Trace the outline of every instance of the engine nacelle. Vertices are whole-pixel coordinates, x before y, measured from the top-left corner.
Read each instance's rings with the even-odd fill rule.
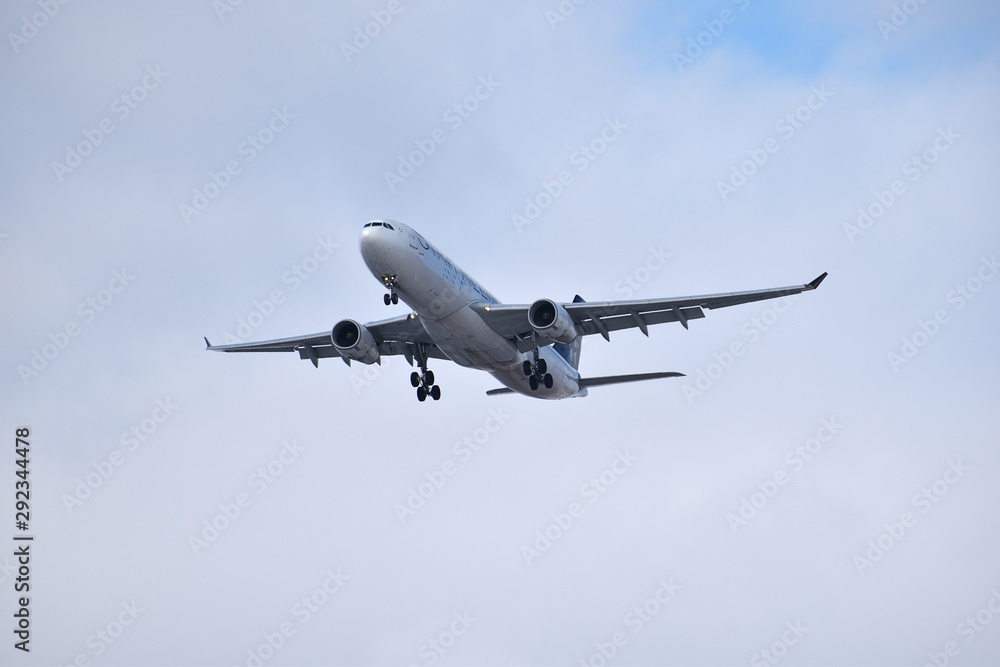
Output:
[[[567,344],[573,342],[577,336],[577,331],[570,315],[562,306],[548,299],[539,299],[530,306],[528,313],[528,321],[536,333],[547,338]]]
[[[341,321],[334,326],[331,336],[333,344],[343,356],[369,365],[379,361],[380,356],[376,342],[371,332],[362,325],[353,320],[348,319]]]

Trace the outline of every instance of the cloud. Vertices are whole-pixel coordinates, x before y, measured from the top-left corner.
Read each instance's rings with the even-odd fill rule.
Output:
[[[955,639],[955,626],[988,603],[995,581],[995,452],[996,282],[979,275],[1000,246],[995,224],[997,10],[992,3],[714,3],[681,7],[654,3],[400,3],[239,3],[220,16],[214,3],[64,5],[2,62],[6,129],[0,172],[0,278],[6,286],[1,393],[9,426],[31,427],[34,575],[32,663],[245,664],[598,664],[612,642],[611,664],[724,664],[749,662],[766,650],[786,663],[913,664],[957,641],[964,661],[988,664],[999,650],[989,625],[969,643]],[[583,342],[584,375],[674,370],[687,378],[596,389],[585,399],[556,402],[484,396],[493,378],[440,360],[432,365],[443,400],[417,404],[402,358],[376,370],[323,359],[318,369],[292,355],[216,355],[202,349],[245,326],[254,340],[325,331],[345,317],[367,322],[392,315],[356,249],[361,224],[382,215],[411,224],[503,301],[620,299],[623,280],[640,276],[636,299],[731,291],[801,283],[829,270],[823,286],[778,312],[770,302],[708,312],[688,329],[665,326]],[[520,551],[575,501],[585,509],[531,566]],[[403,525],[394,508],[448,462],[457,469]],[[862,575],[854,564],[905,512],[918,518]],[[736,534],[726,519],[779,473],[788,478]],[[591,504],[581,491],[627,449],[636,463]],[[799,470],[786,458],[832,419],[844,428]],[[913,501],[959,459],[969,470],[925,511]],[[4,4],[0,24],[17,35],[46,3]],[[499,408],[510,418],[467,460],[461,445]],[[566,171],[572,176],[521,232],[512,220]],[[634,633],[635,608],[654,600],[663,580],[681,587]],[[385,177],[415,150],[423,160],[393,189]],[[885,39],[879,27],[898,7],[919,7]],[[706,31],[700,53],[680,69],[674,57]],[[189,544],[207,524],[218,536],[196,555]],[[292,463],[273,464],[293,440],[302,450]],[[80,163],[60,175],[52,165],[76,151]],[[328,246],[305,280],[293,270]],[[931,337],[922,327],[942,309],[948,318]],[[784,639],[788,625],[809,628],[794,644]],[[82,484],[91,492],[78,508],[66,509]],[[118,617],[129,605],[142,609],[127,627]],[[308,623],[295,613],[317,595]],[[45,365],[24,381],[36,351]],[[643,274],[653,250],[666,261]],[[112,291],[115,271],[135,278]],[[859,209],[874,219],[858,235]],[[348,576],[333,593],[330,571]]]

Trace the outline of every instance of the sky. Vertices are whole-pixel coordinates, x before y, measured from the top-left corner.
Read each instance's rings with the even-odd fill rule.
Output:
[[[1000,665],[1000,497],[997,189],[1000,5],[986,1],[702,2],[280,2],[220,0],[109,2],[11,1],[1,4],[0,277],[3,287],[0,401],[8,455],[0,457],[2,665]],[[439,360],[431,364],[443,399],[418,403],[401,357],[370,367],[324,359],[317,368],[291,354],[220,355],[204,345],[326,332],[345,317],[366,322],[406,313],[405,304],[388,308],[356,245],[363,223],[384,216],[412,226],[503,302],[662,298],[803,284],[829,271],[820,289],[793,298],[709,311],[686,330],[672,323],[583,341],[583,376],[677,370],[686,377],[593,389],[587,397],[552,402],[484,393],[498,384],[491,376]],[[29,481],[28,527],[17,528],[15,493]],[[14,552],[28,544],[27,576]]]

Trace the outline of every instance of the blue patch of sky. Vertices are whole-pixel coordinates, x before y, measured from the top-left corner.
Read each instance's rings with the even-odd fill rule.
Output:
[[[1000,53],[1000,2],[984,2],[927,3],[894,30],[890,28],[893,5],[884,10],[875,21],[874,38],[883,45],[880,59],[875,65],[876,71],[897,75],[917,72],[934,73],[943,70],[959,70],[991,58],[995,60]]]
[[[764,2],[760,0],[716,0],[686,4],[647,1],[636,6],[629,29],[622,36],[622,46],[632,59],[644,69],[678,73],[675,52],[687,57],[688,38],[697,42],[700,33],[702,54],[693,56],[692,63],[683,65],[681,71],[697,68],[713,52],[725,51],[733,59],[781,76],[813,77],[837,59],[841,49],[870,47],[873,60],[862,64],[868,76],[895,75],[911,70],[934,70],[965,66],[996,52],[1000,42],[1000,3],[936,3],[932,0],[921,6],[899,29],[884,40],[877,21],[888,19],[893,6],[879,8],[850,2]],[[932,43],[905,38],[907,30],[920,31],[921,37],[933,35]],[[724,10],[731,13],[731,22],[723,25],[720,16]]]
[[[674,54],[679,53],[686,58],[690,39],[698,45],[691,49],[695,55],[690,65],[682,65],[683,71],[695,67],[708,55],[717,50],[725,50],[734,57],[786,75],[811,75],[825,67],[843,35],[840,28],[822,21],[809,11],[810,5],[794,6],[757,0],[718,0],[694,4],[643,3],[633,15],[631,29],[623,38],[624,47],[643,67],[679,71]],[[725,23],[722,18],[723,11],[728,12],[729,23]]]

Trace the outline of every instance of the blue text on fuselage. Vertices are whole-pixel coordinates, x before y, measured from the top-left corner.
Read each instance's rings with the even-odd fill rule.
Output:
[[[467,285],[480,296],[486,302],[492,304],[499,304],[498,300],[446,257],[441,253],[432,245],[428,244],[429,246],[428,250],[444,265],[444,273],[443,277],[458,290],[462,290]]]

